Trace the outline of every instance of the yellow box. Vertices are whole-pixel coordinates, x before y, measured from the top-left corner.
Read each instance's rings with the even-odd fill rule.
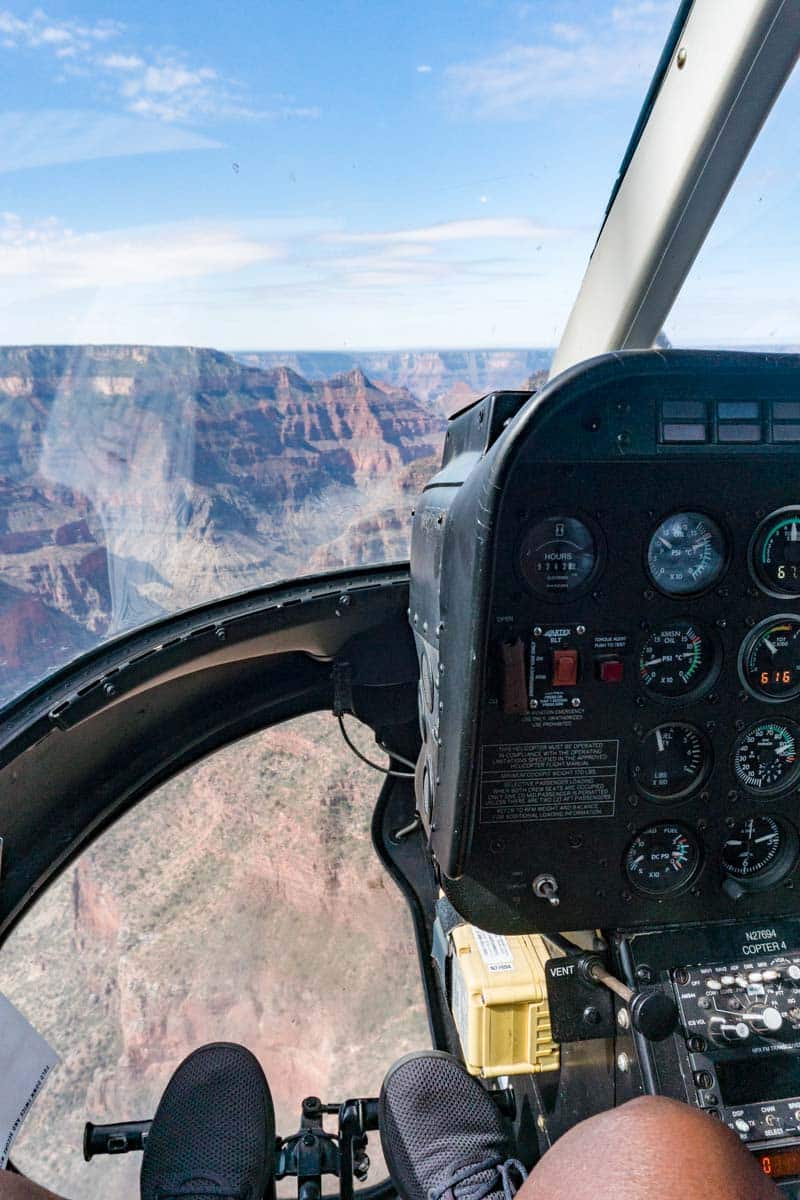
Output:
[[[535,1073],[558,1069],[561,1050],[552,1040],[545,977],[545,963],[550,956],[538,934],[508,937],[488,933],[468,925],[454,927],[450,934],[452,948],[451,1007],[461,1041],[467,1068],[472,1074],[486,1078]]]

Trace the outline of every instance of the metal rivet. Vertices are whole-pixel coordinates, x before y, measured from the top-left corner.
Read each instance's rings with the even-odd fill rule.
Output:
[[[685,65],[687,58],[687,52],[685,48],[681,48],[678,52],[676,62],[678,69],[682,69]]]

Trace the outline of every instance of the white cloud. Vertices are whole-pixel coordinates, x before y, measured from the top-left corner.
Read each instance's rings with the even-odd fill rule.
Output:
[[[110,70],[115,70],[128,71],[140,69],[145,65],[142,59],[137,55],[117,54],[106,55],[99,60],[100,65]]]
[[[280,119],[317,119],[321,112],[315,105],[285,104],[268,109],[257,109],[248,104],[240,86],[233,81],[222,78],[214,67],[190,62],[185,55],[154,50],[146,55],[121,44],[127,28],[119,21],[103,20],[91,24],[51,19],[39,8],[27,18],[20,18],[7,10],[0,10],[0,40],[5,50],[36,49],[53,55],[63,73],[56,77],[61,83],[74,76],[95,76],[109,97],[115,97],[129,113],[170,124],[235,119],[257,120]],[[111,39],[118,39],[112,53],[104,45]]]
[[[428,64],[421,64],[416,67],[417,73],[424,74],[428,74],[432,72],[432,67]]]
[[[166,284],[174,281],[238,271],[254,264],[279,257],[280,248],[225,224],[180,223],[98,233],[76,233],[54,218],[26,223],[18,214],[0,212],[0,282],[13,282],[27,292],[35,289],[53,291],[86,288],[120,288],[143,284]]]
[[[67,50],[71,53],[86,53],[96,46],[120,35],[125,26],[115,20],[101,20],[88,24],[77,21],[52,19],[41,9],[34,10],[28,18],[20,18],[3,8],[0,12],[0,33],[5,48],[22,47],[35,49],[41,47],[57,47],[60,54]]]
[[[45,109],[37,112],[8,112],[0,114],[0,172],[66,163],[143,154],[220,148],[221,144],[193,130],[144,120],[130,115],[102,114],[92,110],[56,110]]]
[[[542,101],[612,97],[623,92],[642,89],[652,74],[676,7],[662,0],[629,0],[614,7],[610,15],[596,16],[582,25],[559,22],[550,27],[550,37],[528,43],[511,45],[479,61],[451,65],[445,72],[450,91],[456,101],[469,106],[486,116],[524,115]]]
[[[506,217],[502,218],[479,218],[444,222],[430,226],[403,230],[376,232],[340,233],[329,235],[329,240],[337,243],[367,244],[434,243],[498,239],[539,240],[560,236],[566,231],[558,228],[540,225],[526,217]]]

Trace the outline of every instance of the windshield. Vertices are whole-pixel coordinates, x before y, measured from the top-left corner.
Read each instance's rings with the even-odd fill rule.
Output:
[[[241,2],[223,16],[214,0],[109,6],[89,0],[42,9],[22,2],[0,10],[0,51],[7,107],[0,117],[4,192],[0,221],[0,705],[106,639],[181,609],[292,576],[407,557],[411,501],[439,457],[446,414],[488,389],[529,386],[543,376],[587,261],[611,184],[676,6],[656,1],[428,4]]]
[[[800,75],[790,76],[748,157],[690,273],[666,323],[667,337],[678,346],[720,346],[740,350],[771,349],[796,352],[800,346],[800,303],[798,297],[797,264],[800,253],[800,233],[797,217],[800,194],[800,171],[793,156],[786,154],[786,147],[795,144],[800,113]]]

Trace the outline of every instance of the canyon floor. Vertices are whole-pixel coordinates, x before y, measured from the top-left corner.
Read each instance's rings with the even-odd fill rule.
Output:
[[[296,720],[219,752],[156,791],[101,838],[52,886],[2,949],[0,987],[54,1046],[62,1059],[17,1140],[12,1158],[33,1178],[72,1200],[122,1200],[136,1196],[139,1155],[82,1162],[82,1123],[149,1117],[173,1069],[189,1050],[211,1040],[238,1040],[254,1051],[268,1072],[282,1134],[298,1127],[300,1099],[314,1093],[327,1101],[377,1093],[384,1071],[397,1056],[429,1044],[411,922],[399,892],[383,870],[370,844],[369,822],[380,780],[344,747],[332,715],[321,714]],[[372,1184],[383,1175],[375,1134],[371,1136]],[[377,754],[367,731],[359,731],[362,746]]]

